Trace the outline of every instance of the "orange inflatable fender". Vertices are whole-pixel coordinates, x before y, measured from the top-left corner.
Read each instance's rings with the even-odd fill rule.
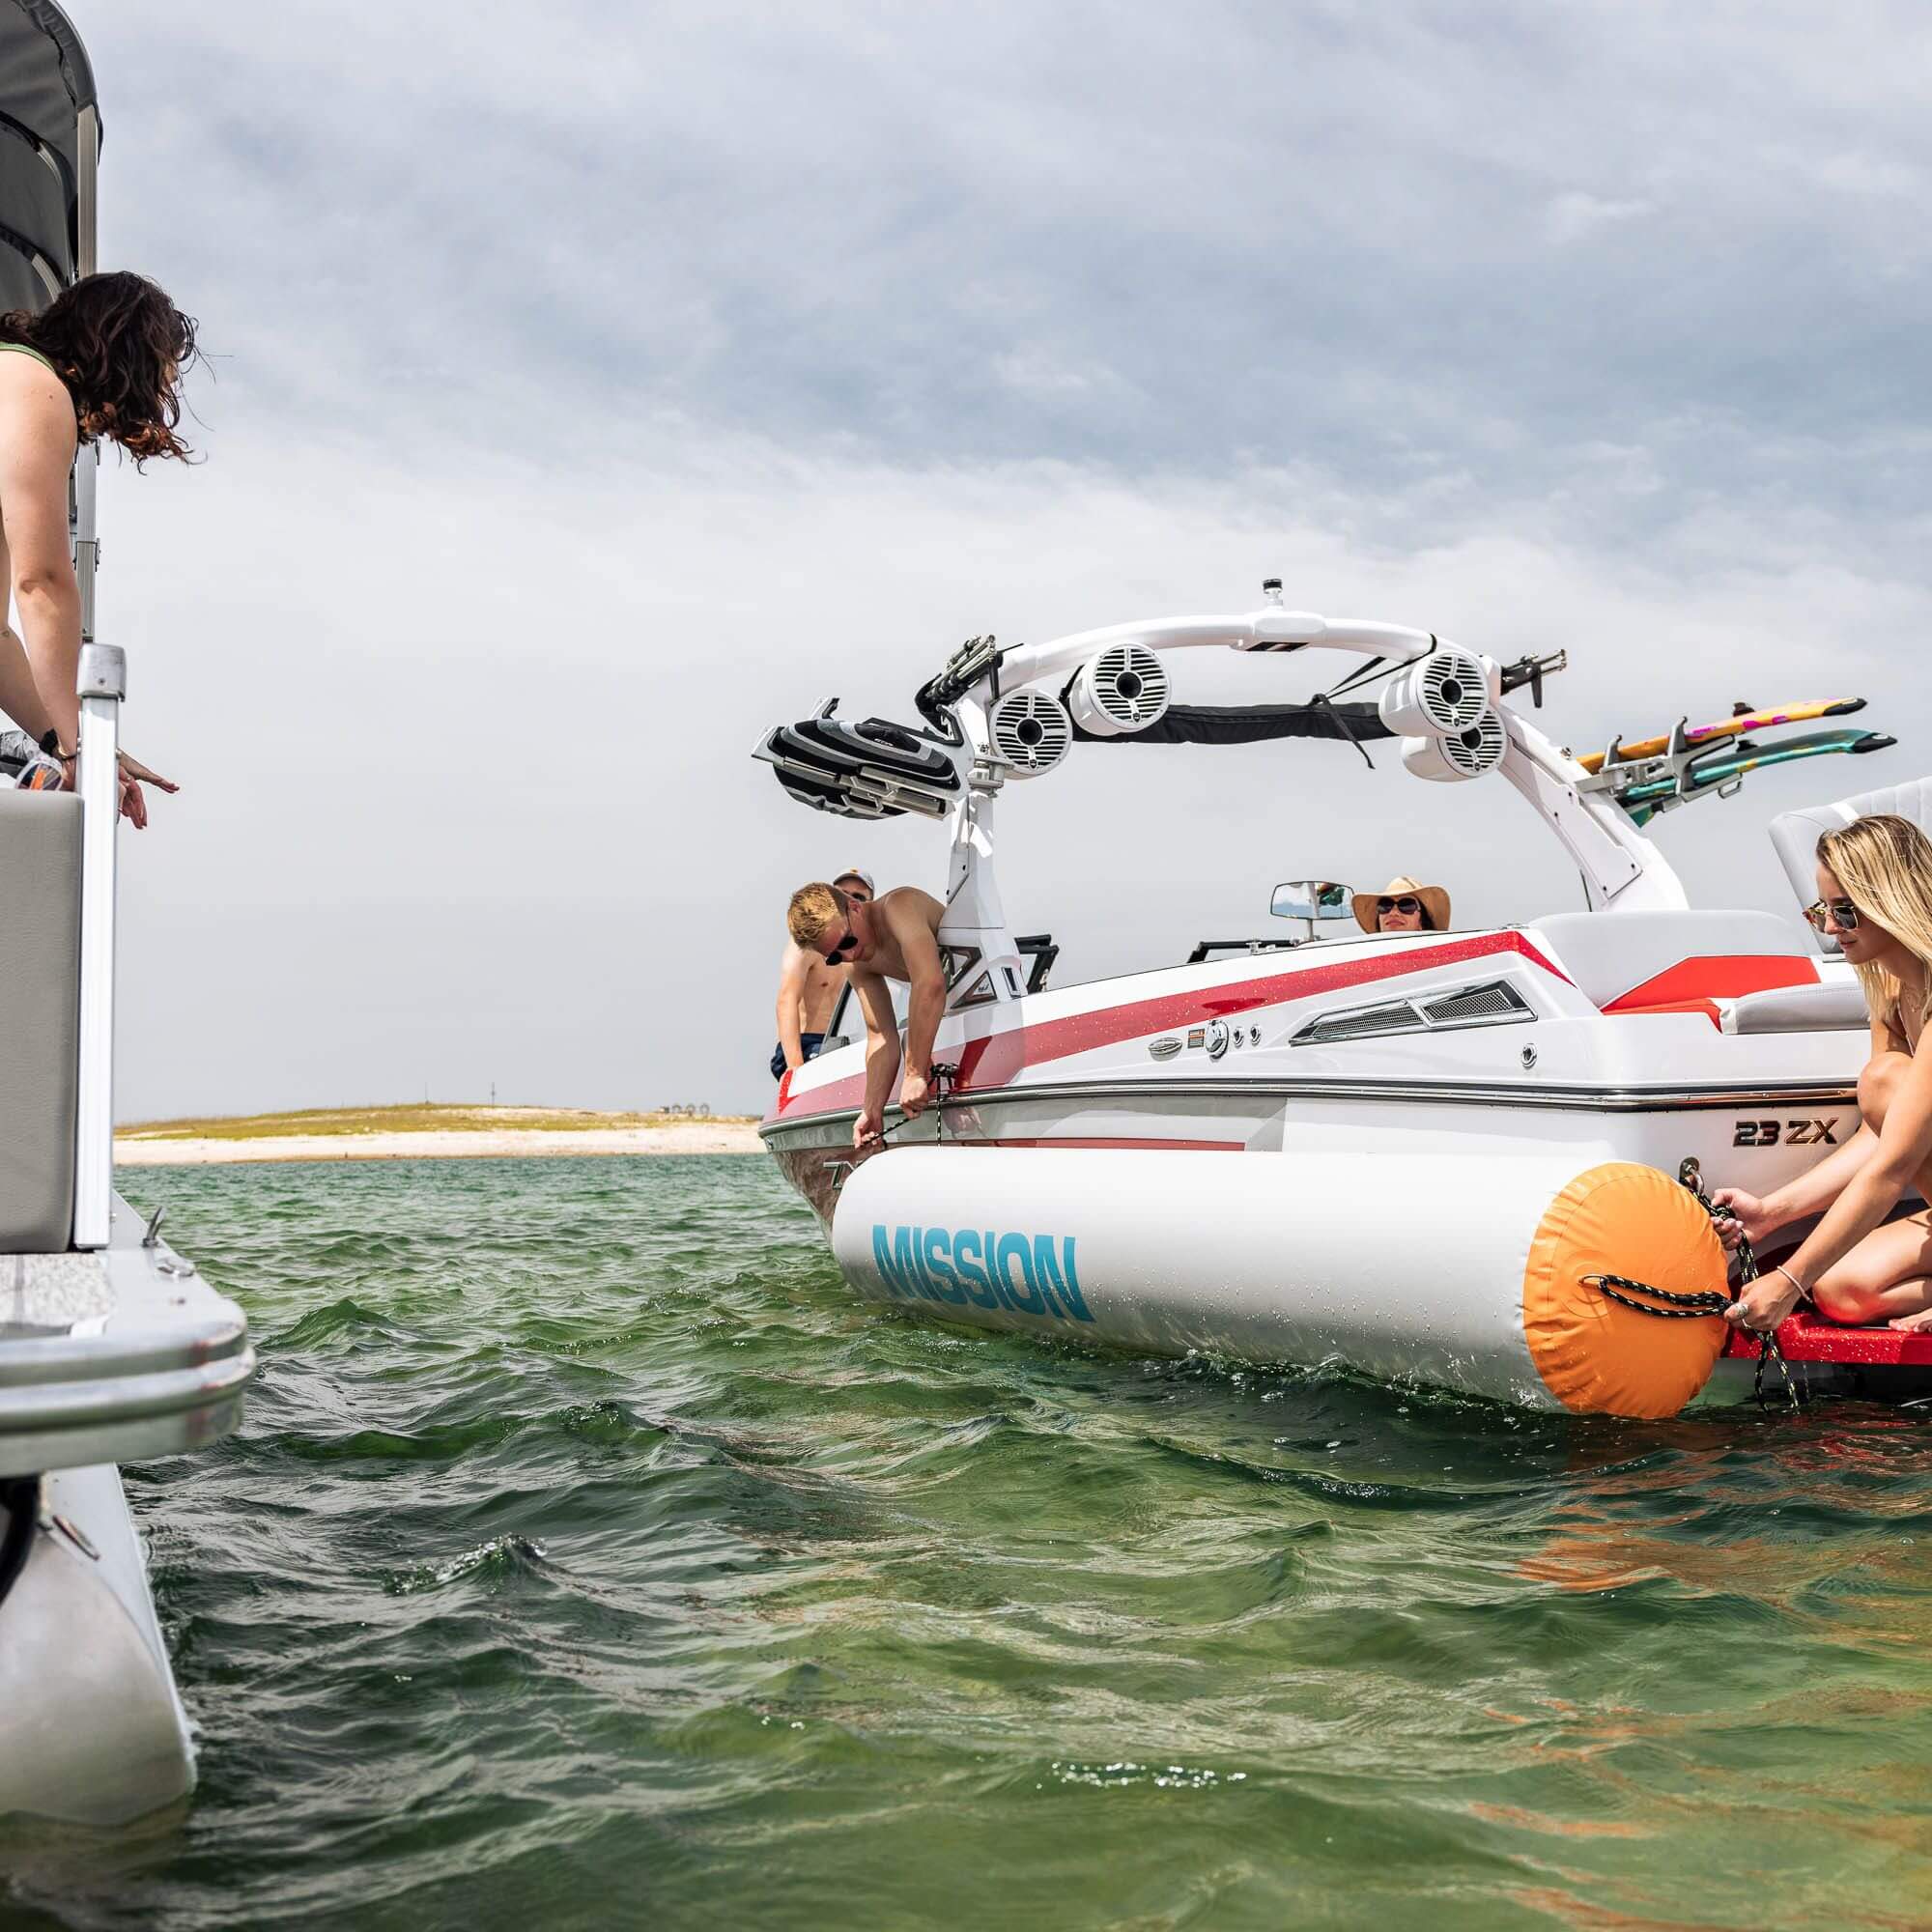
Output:
[[[1547,1208],[1528,1246],[1522,1289],[1522,1328],[1533,1363],[1551,1395],[1568,1410],[1639,1418],[1674,1416],[1703,1387],[1725,1345],[1729,1327],[1719,1316],[1661,1319],[1612,1301],[1583,1277],[1609,1272],[1680,1293],[1724,1289],[1727,1260],[1706,1210],[1691,1192],[1654,1167],[1612,1161],[1587,1170],[1567,1184]]]

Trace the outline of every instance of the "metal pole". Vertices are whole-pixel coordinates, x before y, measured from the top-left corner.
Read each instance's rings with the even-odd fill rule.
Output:
[[[83,644],[95,637],[96,579],[99,557],[96,488],[99,469],[99,447],[91,444],[79,450],[73,475],[73,556],[81,609],[81,629]],[[91,105],[80,110],[76,122],[78,162],[76,184],[76,273],[83,276],[96,272],[98,258],[98,164],[100,134],[98,111]]]
[[[118,647],[90,643],[83,647],[78,684],[81,719],[77,783],[82,807],[82,849],[78,1064],[73,1245],[81,1249],[105,1247],[110,1239],[113,1194],[113,1100],[116,919],[116,845],[119,816],[118,711],[126,690],[125,653]]]
[[[125,653],[95,642],[96,582],[99,555],[97,510],[98,448],[80,450],[73,474],[73,556],[80,604],[82,647],[79,668],[80,726],[77,784],[82,806],[81,927],[73,1244],[80,1249],[106,1247],[110,1239],[113,1197],[113,1096],[117,888],[116,854],[119,816],[118,713],[126,689]],[[76,270],[79,276],[95,273],[98,266],[98,207],[99,114],[91,104],[77,114]]]
[[[76,176],[76,273],[82,277],[98,271],[98,174],[100,140],[100,126],[98,108],[92,103],[79,109],[76,118],[77,171]]]

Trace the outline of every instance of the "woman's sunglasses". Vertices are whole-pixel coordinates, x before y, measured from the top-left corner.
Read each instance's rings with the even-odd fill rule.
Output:
[[[1822,932],[1831,924],[1844,931],[1856,931],[1860,923],[1860,913],[1849,901],[1837,901],[1829,906],[1822,899],[1806,907],[1804,915],[1813,927]]]
[[[844,938],[823,955],[827,964],[837,964],[849,952],[855,948],[858,942],[855,934],[848,930]]]
[[[1421,911],[1420,901],[1413,896],[1404,896],[1399,898],[1379,897],[1377,902],[1378,916],[1384,915],[1392,911],[1398,911],[1405,915],[1415,915]]]

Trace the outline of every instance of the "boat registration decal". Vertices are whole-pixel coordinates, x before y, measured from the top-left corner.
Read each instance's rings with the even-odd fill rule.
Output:
[[[975,1305],[1057,1320],[1094,1321],[1083,1297],[1075,1266],[1075,1237],[991,1231],[872,1225],[873,1263],[883,1285],[894,1299]]]

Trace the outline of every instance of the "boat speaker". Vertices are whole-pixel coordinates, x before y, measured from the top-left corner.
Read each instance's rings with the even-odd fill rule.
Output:
[[[1067,693],[1067,705],[1076,726],[1092,736],[1108,738],[1135,733],[1154,724],[1167,711],[1170,682],[1159,656],[1143,644],[1127,643],[1109,647],[1082,666]]]
[[[1010,767],[1009,777],[1028,778],[1052,770],[1065,758],[1072,740],[1072,721],[1066,707],[1053,695],[1031,687],[1022,687],[1006,694],[994,702],[988,718],[993,752]]]
[[[1452,648],[1437,648],[1405,668],[1385,689],[1378,706],[1381,723],[1400,736],[1445,736],[1470,729],[1490,707],[1488,674],[1482,662],[1467,652]]]
[[[1455,782],[1481,777],[1500,763],[1508,747],[1499,717],[1486,708],[1472,724],[1461,731],[1435,736],[1410,736],[1404,740],[1402,756],[1405,768],[1413,775],[1434,781]]]

